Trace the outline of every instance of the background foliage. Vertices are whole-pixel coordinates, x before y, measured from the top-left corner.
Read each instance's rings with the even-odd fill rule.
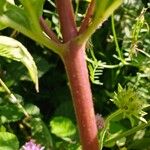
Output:
[[[17,98],[27,113],[33,117],[31,118],[26,118],[20,109],[20,105],[10,103],[10,96],[5,92],[4,88],[0,85],[0,149],[13,150],[19,149],[25,142],[31,138],[35,138],[37,142],[46,147],[47,150],[51,148],[55,149],[74,150],[80,149],[75,117],[65,71],[64,67],[59,57],[48,49],[10,28],[6,28],[0,31],[0,35],[3,35],[15,38],[25,46],[33,57],[38,69],[39,77],[39,93],[36,92],[34,85],[31,81],[25,67],[19,62],[0,57],[0,77]],[[119,90],[118,85],[120,84],[124,91],[131,89],[139,96],[141,101],[148,105],[150,98],[150,20],[150,2],[143,0],[124,0],[124,2],[120,8],[96,31],[87,44],[87,61],[93,94],[93,97],[96,113],[101,114],[105,118],[117,110],[118,105],[109,99],[114,99],[119,97]],[[140,118],[141,122],[134,114],[133,120],[129,117],[121,119],[123,116],[118,116],[113,118],[110,123],[109,130],[106,134],[109,140],[104,142],[105,149],[136,150],[146,150],[150,149],[150,131],[149,127],[140,129],[127,137],[118,138],[116,142],[110,139],[124,132],[141,123],[142,119]],[[43,15],[49,24],[61,39],[60,28],[54,2],[52,0],[48,0],[45,2]],[[84,15],[88,2],[87,0],[81,1],[77,0],[73,2],[74,4],[74,9],[76,13],[77,20],[77,24],[79,24]],[[11,139],[17,144],[7,143],[9,148],[4,144],[5,142],[1,137],[6,136],[5,140]],[[149,123],[149,115],[144,116],[145,120]],[[129,93],[125,92],[125,97],[130,97]],[[145,111],[149,114],[149,107],[147,107]],[[17,5],[21,4],[16,0]],[[136,99],[134,95],[132,99]]]

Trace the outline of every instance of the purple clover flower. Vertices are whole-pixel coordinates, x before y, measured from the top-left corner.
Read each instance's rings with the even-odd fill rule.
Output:
[[[44,148],[43,146],[42,148],[40,144],[37,144],[36,145],[35,140],[31,139],[31,140],[25,143],[25,146],[24,144],[20,150],[44,150]]]

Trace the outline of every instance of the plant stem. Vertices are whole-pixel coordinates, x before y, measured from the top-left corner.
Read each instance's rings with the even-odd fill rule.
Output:
[[[73,7],[71,1],[72,0],[56,0],[57,12],[58,10],[59,17],[61,28],[62,35],[63,37],[63,41],[66,42],[68,41],[77,35],[77,30],[75,21],[74,16]]]
[[[96,4],[95,8],[95,12],[94,12],[92,20],[88,27],[83,33],[79,34],[79,36],[77,36],[76,41],[80,44],[87,41],[90,37],[95,31],[96,29],[100,27],[105,20],[110,16],[117,7],[119,7],[119,6],[122,2],[122,0],[115,0],[117,1],[113,1],[113,3],[109,6],[107,10],[105,10],[102,14],[98,12],[102,12],[101,11]],[[98,0],[96,1],[100,2]]]
[[[124,137],[126,137],[133,134],[138,131],[143,129],[149,126],[150,126],[150,119],[147,123],[143,123],[125,132],[120,134],[117,136],[111,139],[106,140],[104,143],[104,145],[106,145],[110,143],[115,142],[120,139]]]
[[[86,15],[80,27],[79,33],[81,33],[85,31],[89,24],[91,19],[94,12],[95,4],[95,0],[92,0],[89,5],[87,10]]]
[[[114,14],[112,14],[111,18],[111,22],[112,30],[113,34],[116,47],[116,50],[120,59],[123,64],[127,64],[126,63],[123,57],[120,49],[119,46],[116,33],[114,19]]]
[[[75,18],[77,18],[79,8],[79,4],[80,0],[75,0],[76,5],[75,12]]]
[[[1,20],[3,20],[3,22],[0,22],[5,25],[9,25],[9,27],[13,28],[22,33],[33,40],[36,40],[34,41],[38,42],[43,45],[50,49],[54,52],[58,54],[59,56],[62,52],[63,53],[62,47],[64,46],[61,44],[59,44],[53,41],[47,37],[42,33],[42,30],[39,36],[39,33],[34,33],[29,30],[26,28],[15,22],[9,18],[5,16],[3,16],[2,15]]]
[[[56,35],[55,34],[50,28],[47,24],[42,16],[40,18],[40,24],[46,34],[54,41],[58,43],[60,43],[60,42]]]
[[[100,150],[102,150],[104,142],[105,135],[109,127],[109,124],[111,120],[123,112],[119,109],[119,110],[116,111],[109,116],[107,118],[105,122],[105,125],[103,129],[100,134],[100,138],[101,148]]]
[[[7,92],[11,99],[11,103],[17,104],[18,108],[20,108],[26,117],[29,118],[29,115],[23,107],[18,101],[16,97],[14,95],[8,88],[5,83],[1,80],[1,77],[0,79],[0,83],[3,87],[6,92]]]
[[[71,92],[75,111],[80,135],[80,139],[82,147],[83,150],[99,150],[99,148],[97,136],[97,129],[93,104],[91,90],[89,80],[88,72],[86,64],[85,55],[85,45],[78,45],[73,42],[68,44],[68,48],[65,54],[62,59],[63,59],[68,77]]]
[[[63,42],[69,42],[64,45],[66,45],[66,49],[62,56],[61,57],[64,63],[68,77],[71,92],[75,111],[79,130],[80,139],[82,147],[83,150],[98,150],[99,148],[98,140],[97,135],[97,129],[94,110],[93,106],[92,95],[89,80],[88,72],[86,64],[85,55],[85,45],[84,41],[81,45],[77,45],[73,39],[77,34],[77,30],[74,18],[74,15],[71,0],[56,0],[56,4],[59,16],[60,23],[61,25],[61,29],[63,38]]]

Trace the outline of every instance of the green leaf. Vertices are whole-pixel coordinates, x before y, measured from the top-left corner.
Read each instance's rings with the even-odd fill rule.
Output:
[[[150,146],[150,138],[143,138],[140,140],[136,140],[132,141],[130,145],[128,146],[128,150],[145,150],[143,149],[148,150]]]
[[[0,132],[6,132],[6,128],[2,125],[0,127]]]
[[[0,30],[5,28],[6,27],[10,27],[22,33],[32,39],[44,45],[52,50],[57,53],[61,53],[60,51],[62,50],[62,46],[58,47],[60,46],[55,42],[51,40],[49,40],[45,34],[43,34],[41,27],[39,23],[39,15],[40,17],[42,12],[44,1],[45,0],[30,0],[32,1],[26,0],[22,0],[21,3],[23,4],[24,8],[14,5],[10,3],[5,0],[2,0],[0,7]]]
[[[22,5],[24,6],[24,10],[26,14],[30,20],[30,23],[32,24],[30,24],[33,31],[37,30],[35,31],[37,32],[41,32],[40,24],[39,23],[39,18],[42,14],[44,2],[46,0],[29,0],[31,1],[27,0],[21,0]]]
[[[125,145],[126,141],[126,137],[124,137],[116,141],[117,146],[119,147],[123,147]]]
[[[52,141],[52,139],[50,133],[48,129],[44,123],[40,118],[31,118],[27,123],[31,128],[32,137],[37,140],[38,143],[42,143],[46,148],[46,150],[51,150],[50,148],[53,146]]]
[[[36,116],[40,115],[40,111],[38,107],[32,104],[28,104],[24,107],[28,114],[32,116]]]
[[[19,110],[17,106],[13,104],[9,104],[11,103],[7,104],[2,106],[0,106],[0,124],[9,123],[10,122],[14,122],[20,120],[21,120],[21,119],[24,115],[21,110]]]
[[[33,55],[35,61],[38,68],[38,76],[39,78],[43,76],[49,69],[55,67],[55,65],[51,63],[50,65],[47,60],[43,57],[41,57],[37,55]]]
[[[14,28],[15,26],[19,31],[19,29],[21,30],[23,28],[30,29],[29,19],[28,18],[25,13],[23,9],[4,0],[2,0],[0,3],[0,30],[4,28],[5,27],[9,26]]]
[[[3,24],[0,22],[0,30],[2,30],[6,28],[7,26]]]
[[[17,138],[14,134],[7,132],[0,132],[0,150],[18,150],[19,148],[19,143]]]
[[[122,132],[128,130],[121,124],[123,123],[116,121],[118,122],[112,121],[110,123],[109,130],[110,134],[114,134],[118,132]],[[108,137],[111,138],[111,137],[112,136]]]
[[[38,18],[42,15],[43,9],[43,7],[45,0],[29,0],[31,1],[27,0],[21,0],[21,2],[24,6],[25,7],[25,11],[29,11],[29,9],[32,9],[32,12],[35,13]],[[26,12],[29,13],[30,15],[30,12]]]
[[[70,119],[63,117],[56,117],[52,119],[50,123],[51,131],[52,133],[61,138],[65,140],[66,139],[70,137],[75,135],[76,134],[76,130],[75,126]]]
[[[14,0],[7,0],[9,3],[14,4],[15,4]]]
[[[3,11],[3,9],[6,2],[6,0],[1,0],[0,3],[0,15]]]
[[[77,144],[70,143],[72,144],[68,144],[67,146],[67,150],[82,150],[81,147],[82,146],[76,143]]]
[[[6,0],[0,0],[0,15],[3,13],[5,4],[6,2]],[[4,25],[0,20],[0,30],[1,30],[7,27],[7,25]]]
[[[94,17],[96,18],[94,18],[95,20],[98,19],[98,20],[101,19],[104,21],[105,20],[111,15],[116,8],[120,6],[123,1],[124,0],[96,0],[96,5]]]
[[[34,83],[35,83],[36,89],[38,92],[38,75],[37,68],[34,61],[32,57],[25,47],[19,42],[18,41],[8,37],[4,36],[0,36],[0,56],[1,56],[17,61],[21,62],[25,65],[29,72],[31,78]]]

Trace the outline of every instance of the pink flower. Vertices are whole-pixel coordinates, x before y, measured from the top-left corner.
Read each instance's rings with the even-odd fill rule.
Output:
[[[100,129],[104,128],[105,124],[105,123],[104,119],[101,114],[97,114],[95,115],[96,119],[97,128]]]
[[[40,147],[42,146],[40,144],[36,144],[35,142],[36,141],[32,139],[26,143],[25,142],[25,146],[24,144],[20,150],[44,150],[44,147]]]

